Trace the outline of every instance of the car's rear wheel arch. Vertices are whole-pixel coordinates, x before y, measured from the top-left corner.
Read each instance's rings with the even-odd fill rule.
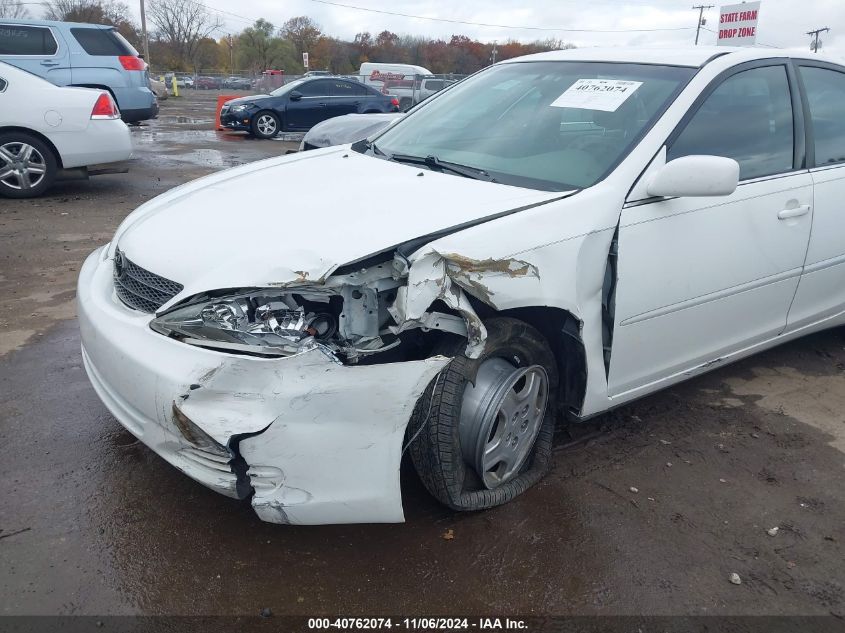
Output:
[[[4,126],[0,128],[0,134],[8,132],[20,132],[35,137],[45,144],[51,150],[56,161],[59,169],[63,169],[63,164],[61,155],[55,146],[48,137],[34,130],[22,127],[12,126]]]

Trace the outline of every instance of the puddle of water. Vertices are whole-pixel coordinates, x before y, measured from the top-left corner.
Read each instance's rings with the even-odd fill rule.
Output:
[[[764,409],[787,415],[799,421],[810,425],[830,434],[832,438],[830,445],[845,453],[845,423],[841,413],[845,408],[845,376],[838,374],[823,376],[806,375],[791,367],[756,367],[751,370],[755,377],[748,379],[734,377],[724,380],[733,394],[739,396],[755,396],[759,398],[754,404]]]
[[[161,116],[156,120],[165,123],[190,124],[206,124],[211,125],[214,120],[207,118],[195,118],[187,116]]]

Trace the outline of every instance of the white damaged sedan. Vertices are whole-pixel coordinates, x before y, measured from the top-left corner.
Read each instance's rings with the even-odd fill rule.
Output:
[[[678,50],[582,49],[541,54],[496,64],[430,99],[373,139],[249,164],[188,183],[142,205],[123,222],[110,243],[91,254],[80,273],[78,293],[84,364],[97,393],[121,424],[167,461],[209,488],[250,502],[262,520],[294,524],[403,521],[399,466],[406,449],[428,491],[453,510],[477,510],[506,503],[536,483],[549,468],[555,420],[580,420],[780,342],[845,322],[845,67],[776,50],[695,48]]]

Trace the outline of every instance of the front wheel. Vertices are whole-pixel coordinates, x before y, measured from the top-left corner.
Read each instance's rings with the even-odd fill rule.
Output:
[[[488,334],[484,352],[479,359],[472,360],[463,355],[466,340],[453,340],[435,351],[454,358],[438,376],[415,406],[408,432],[413,439],[410,448],[413,463],[424,485],[441,503],[455,510],[480,510],[504,504],[519,495],[539,480],[551,466],[552,444],[555,422],[555,398],[558,382],[557,363],[544,337],[533,327],[517,319],[498,317],[485,322]]]
[[[272,138],[277,135],[281,128],[280,118],[275,113],[268,111],[261,111],[254,116],[251,125],[252,133],[257,137],[265,139]]]
[[[51,148],[35,136],[22,132],[0,133],[0,196],[11,198],[26,198],[39,196],[53,183],[58,170],[58,162]]]

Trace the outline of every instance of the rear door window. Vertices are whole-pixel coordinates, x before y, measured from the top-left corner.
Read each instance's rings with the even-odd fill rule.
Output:
[[[793,116],[789,86],[785,66],[775,65],[742,71],[725,79],[704,101],[668,150],[668,160],[690,155],[716,155],[734,159],[740,164],[740,180],[772,175],[791,171],[793,167]]]
[[[330,96],[338,96],[349,97],[358,95],[356,88],[356,86],[350,83],[342,81],[332,81],[330,87]]]
[[[72,34],[86,53],[93,56],[126,56],[135,54],[134,50],[121,36],[111,29],[83,28],[70,28]]]
[[[334,82],[323,80],[319,80],[317,81],[312,81],[304,83],[298,87],[298,91],[305,96],[311,97],[318,96],[326,96],[331,94],[329,84]]]
[[[816,67],[800,66],[800,72],[805,86],[812,124],[815,149],[815,166],[845,163],[845,73]]]
[[[11,24],[0,24],[0,55],[54,56],[58,49],[57,43],[50,29],[45,27],[22,26]]]

